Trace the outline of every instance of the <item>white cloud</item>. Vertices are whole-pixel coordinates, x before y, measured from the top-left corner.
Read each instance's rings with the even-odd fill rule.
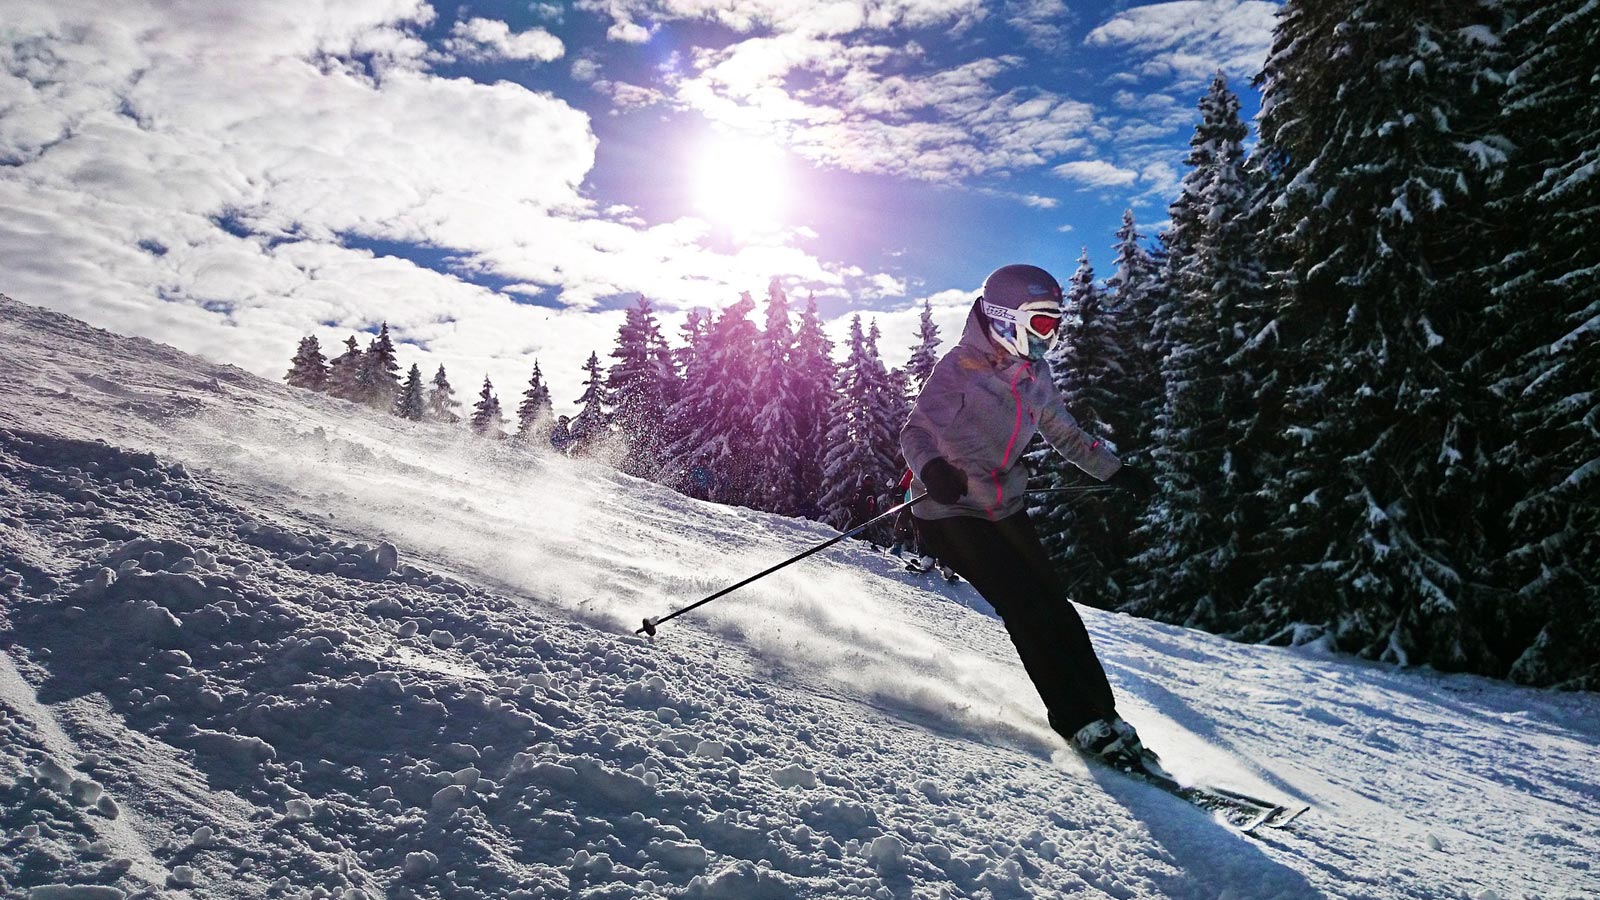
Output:
[[[898,175],[936,183],[1039,167],[1104,135],[1091,106],[1039,88],[999,89],[996,83],[1026,64],[1021,56],[982,57],[953,64],[931,63],[921,45],[896,33],[893,41],[873,42],[891,29],[933,27],[960,29],[989,15],[978,0],[902,0],[890,3],[844,0],[818,4],[811,0],[582,0],[581,7],[611,18],[614,28],[681,19],[712,20],[749,37],[716,49],[692,49],[683,65],[665,68],[659,96],[654,88],[597,83],[622,109],[664,100],[736,132],[778,139],[812,162],[856,172]],[[1042,23],[1061,17],[1056,0],[1015,0],[1008,13]]]
[[[1148,187],[1145,195],[1168,200],[1176,197],[1181,178],[1175,165],[1165,161],[1155,161],[1144,166],[1140,172],[1140,181]]]
[[[1063,178],[1081,183],[1088,187],[1121,187],[1133,184],[1139,177],[1139,172],[1120,168],[1110,163],[1099,160],[1075,161],[1059,165],[1052,169],[1053,173]]]
[[[1007,23],[1022,33],[1031,45],[1048,50],[1058,50],[1065,44],[1067,30],[1070,25],[1075,24],[1076,18],[1063,0],[1009,0],[1003,7]]]
[[[1146,56],[1136,67],[1141,75],[1169,78],[1185,85],[1198,84],[1220,69],[1235,78],[1247,78],[1259,71],[1266,58],[1279,4],[1262,0],[1179,0],[1140,6],[1123,11],[1090,32],[1085,41],[1091,45],[1125,48]]]
[[[987,15],[981,0],[823,0],[630,0],[577,0],[576,7],[612,19],[612,33],[649,31],[638,22],[658,23],[679,20],[711,21],[744,35],[760,29],[818,37],[840,35],[864,29],[919,28],[941,25],[958,29]]]
[[[1090,105],[1033,87],[1000,92],[994,83],[1024,63],[1020,57],[982,58],[943,68],[931,67],[912,50],[788,34],[745,40],[718,51],[703,51],[694,57],[694,73],[668,79],[675,102],[733,130],[774,137],[811,161],[855,172],[899,175],[926,181],[951,182],[978,175],[1035,168],[1108,135]],[[811,87],[795,90],[789,83],[798,72],[814,78]]]
[[[445,44],[447,50],[462,58],[477,60],[505,59],[550,62],[562,57],[565,52],[564,44],[559,38],[542,28],[535,28],[513,34],[505,21],[482,18],[472,18],[455,24],[451,37]]]
[[[631,44],[640,44],[647,43],[651,37],[651,30],[632,22],[620,21],[611,26],[607,32],[608,40]]]

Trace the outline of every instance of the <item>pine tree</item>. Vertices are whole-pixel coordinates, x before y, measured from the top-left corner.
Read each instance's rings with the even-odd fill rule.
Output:
[[[756,508],[784,515],[796,515],[807,498],[800,494],[799,462],[802,455],[796,418],[798,403],[794,392],[795,376],[791,357],[794,351],[794,333],[790,322],[788,300],[776,277],[769,282],[765,328],[759,339],[754,362],[754,395],[759,405],[754,425],[756,440],[751,452],[757,467],[752,503]]]
[[[1194,166],[1186,177],[1180,203],[1174,205],[1174,251],[1169,257],[1160,313],[1164,353],[1161,376],[1166,395],[1156,419],[1151,455],[1162,490],[1149,509],[1142,535],[1148,545],[1139,561],[1148,576],[1132,609],[1220,631],[1238,628],[1246,617],[1246,599],[1260,577],[1255,563],[1256,522],[1246,522],[1241,512],[1261,483],[1260,452],[1246,439],[1256,388],[1240,354],[1261,327],[1264,292],[1258,251],[1249,228],[1250,195],[1243,143],[1248,131],[1239,119],[1239,102],[1220,73],[1200,103],[1201,116],[1189,158]]]
[[[494,393],[490,379],[486,375],[479,397],[473,408],[473,413],[470,419],[470,427],[475,434],[496,439],[502,438],[505,422],[500,403]]]
[[[689,418],[691,405],[686,402],[692,373],[699,371],[699,358],[707,349],[707,338],[710,315],[708,310],[693,307],[687,313],[679,332],[682,343],[670,350],[675,392],[671,402],[666,403],[662,431],[663,462],[655,480],[702,498],[706,496],[710,470],[702,466],[696,473],[697,480],[705,484],[697,486],[689,485],[691,461],[677,457],[679,450],[690,437],[694,424]]]
[[[888,422],[892,439],[891,455],[897,459],[896,479],[904,473],[905,466],[898,465],[904,462],[898,443],[899,435],[911,413],[917,393],[912,391],[912,376],[907,368],[899,367],[888,371]]]
[[[895,469],[899,431],[889,423],[890,395],[891,391],[886,370],[877,355],[874,342],[863,331],[859,314],[852,317],[849,355],[838,372],[834,401],[831,407],[823,464],[825,485],[820,502],[823,517],[841,530],[849,525],[855,495],[865,476],[871,475],[879,485],[897,483],[899,474]]]
[[[619,328],[617,346],[610,355],[617,361],[609,369],[606,387],[614,407],[612,421],[626,443],[626,452],[619,466],[623,470],[638,477],[655,478],[659,473],[666,454],[666,414],[676,392],[675,364],[648,299],[641,295],[636,305],[628,310],[624,324]]]
[[[448,380],[445,368],[441,363],[433,377],[427,396],[426,405],[426,418],[431,421],[454,424],[461,420],[455,411],[457,404],[452,387]]]
[[[544,384],[539,363],[535,360],[528,387],[522,394],[523,399],[518,408],[518,429],[514,436],[517,442],[529,446],[546,447],[554,420],[553,405],[548,387]]]
[[[1273,329],[1282,337],[1273,372],[1284,397],[1282,430],[1300,444],[1283,473],[1262,485],[1273,516],[1274,568],[1259,584],[1242,636],[1307,639],[1321,626],[1337,646],[1388,660],[1484,670],[1496,666],[1481,627],[1485,596],[1471,575],[1486,568],[1481,500],[1491,492],[1483,443],[1500,416],[1481,372],[1486,285],[1473,283],[1482,206],[1501,143],[1491,131],[1499,93],[1492,67],[1484,65],[1480,36],[1493,33],[1498,13],[1491,4],[1394,4],[1368,0],[1292,1],[1285,4],[1264,76],[1261,151],[1273,183],[1271,232],[1287,267]]]
[[[670,449],[671,469],[686,487],[699,478],[695,473],[704,473],[709,485],[692,488],[715,502],[749,506],[755,493],[756,465],[748,450],[755,442],[754,424],[756,409],[753,387],[753,360],[758,334],[748,317],[755,303],[746,291],[694,343],[684,376],[683,396],[673,408],[672,417],[682,427],[682,434]]]
[[[327,389],[333,396],[348,400],[355,400],[359,395],[358,375],[363,365],[363,354],[353,334],[345,340],[345,352],[336,357],[330,362]]]
[[[1484,635],[1499,662],[1510,661],[1509,676],[1524,683],[1600,690],[1600,551],[1593,536],[1600,532],[1600,506],[1594,500],[1600,468],[1600,225],[1600,104],[1596,100],[1595,60],[1600,58],[1600,4],[1581,0],[1513,0],[1508,5],[1514,22],[1504,39],[1513,58],[1500,126],[1519,143],[1488,219],[1507,225],[1499,231],[1501,250],[1488,275],[1494,284],[1488,327],[1494,335],[1492,391],[1511,427],[1495,446],[1499,511],[1488,516],[1503,527],[1492,532],[1493,582],[1501,592]]]
[[[300,341],[290,369],[285,376],[285,380],[290,386],[319,392],[327,389],[329,377],[329,367],[321,351],[318,339],[314,336],[306,336]]]
[[[395,400],[400,391],[399,368],[394,347],[385,321],[381,326],[379,334],[371,341],[356,370],[355,381],[355,399],[378,409],[389,410],[393,408]]]
[[[426,410],[426,403],[423,391],[423,383],[420,368],[415,362],[409,370],[404,384],[396,399],[393,414],[404,419],[415,421],[422,421]]]
[[[888,370],[882,361],[879,344],[883,333],[874,318],[869,324],[867,339],[868,358],[872,363],[869,369],[871,377],[871,405],[868,412],[875,426],[872,432],[875,452],[891,462],[884,484],[889,485],[897,483],[901,470],[898,461],[900,457],[899,435],[911,410],[907,379]]]
[[[837,367],[832,359],[833,345],[823,329],[815,298],[812,294],[801,316],[791,355],[792,381],[797,448],[795,473],[797,498],[801,498],[796,512],[808,518],[817,519],[822,517],[821,497],[826,486],[824,476],[824,456],[828,448],[827,437],[833,403]]]
[[[919,322],[918,343],[912,348],[912,352],[906,366],[909,393],[919,394],[933,370],[939,358],[938,350],[940,343],[938,327],[933,321],[930,299],[925,299]]]
[[[583,368],[587,376],[583,382],[585,389],[578,401],[581,407],[579,414],[571,421],[570,426],[573,443],[571,452],[575,455],[593,451],[611,432],[611,417],[607,408],[611,401],[605,385],[605,379],[597,353],[592,351]]]
[[[1066,313],[1061,337],[1049,363],[1049,374],[1070,411],[1086,431],[1104,439],[1117,451],[1127,400],[1115,390],[1127,352],[1124,345],[1126,339],[1118,308],[1098,285],[1085,247],[1065,292]],[[1130,558],[1130,537],[1137,523],[1137,511],[1122,497],[1091,494],[1064,501],[1060,495],[1043,494],[1033,497],[1032,512],[1045,547],[1059,567],[1073,600],[1105,608],[1116,606],[1124,596],[1117,575]],[[1061,488],[1085,484],[1082,472],[1042,442],[1026,456],[1044,488]]]
[[[1114,312],[1122,334],[1120,346],[1124,355],[1119,366],[1105,372],[1107,393],[1118,399],[1124,420],[1116,432],[1119,450],[1128,462],[1143,464],[1149,449],[1151,431],[1163,396],[1159,357],[1155,340],[1156,304],[1162,292],[1158,263],[1144,246],[1132,210],[1124,211],[1121,227],[1115,232],[1113,274],[1105,280],[1106,306]]]

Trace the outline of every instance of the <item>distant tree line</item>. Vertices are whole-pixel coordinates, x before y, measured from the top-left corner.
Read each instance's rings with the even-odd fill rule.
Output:
[[[455,393],[442,364],[426,385],[420,367],[413,363],[403,381],[400,377],[396,350],[389,333],[385,322],[363,351],[355,335],[346,339],[344,352],[328,361],[316,336],[305,336],[300,342],[284,380],[291,386],[324,393],[377,409],[407,420],[455,424],[463,423]],[[517,429],[508,437],[519,442],[548,441],[554,406],[537,361],[517,412]],[[478,435],[505,438],[506,419],[487,375],[478,398],[465,422]]]
[[[584,365],[583,391],[570,422],[555,420],[551,395],[536,361],[510,435],[500,405],[487,376],[466,424],[476,434],[608,460],[630,474],[660,482],[702,499],[846,525],[857,488],[869,474],[879,485],[897,483],[902,468],[897,439],[912,397],[931,371],[939,339],[930,304],[924,303],[918,341],[907,367],[890,371],[880,358],[878,325],[852,319],[847,355],[838,363],[813,299],[796,316],[777,278],[769,283],[763,328],[751,321],[757,305],[748,292],[718,314],[691,310],[683,327],[680,346],[669,346],[650,301],[642,296],[628,309],[607,367],[594,351]],[[354,336],[345,341],[345,352],[327,361],[315,336],[303,337],[285,379],[290,385],[329,394],[416,421],[460,423],[453,392],[442,365],[427,386],[415,364],[403,381],[386,322],[363,350]]]
[[[1270,56],[1257,82],[1264,100],[1256,146],[1248,154],[1238,100],[1219,74],[1202,100],[1183,181],[1154,254],[1142,251],[1130,216],[1119,233],[1114,274],[1100,285],[1083,260],[1069,288],[1075,317],[1055,369],[1075,413],[1155,472],[1161,490],[1140,518],[1118,498],[1088,497],[1070,506],[1040,506],[1076,599],[1255,641],[1322,645],[1376,659],[1483,673],[1531,684],[1600,687],[1600,241],[1600,5],[1588,0],[1512,0],[1466,4],[1399,4],[1360,0],[1288,0],[1281,11]],[[1040,456],[1047,484],[1071,482],[1072,475]]]

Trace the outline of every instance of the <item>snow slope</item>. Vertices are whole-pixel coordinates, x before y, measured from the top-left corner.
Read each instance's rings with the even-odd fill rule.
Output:
[[[813,524],[699,503],[598,466],[476,441],[455,430],[400,422],[0,298],[0,896],[11,897],[639,897],[1586,898],[1600,896],[1599,699],[1228,641],[1087,608],[1083,612],[1130,718],[1181,775],[1315,805],[1293,830],[1251,838],[1165,794],[1082,764],[1050,733],[1001,626],[971,589],[903,572],[892,559],[849,542],[671,623],[652,642],[631,634],[641,618],[681,606],[832,534]]]

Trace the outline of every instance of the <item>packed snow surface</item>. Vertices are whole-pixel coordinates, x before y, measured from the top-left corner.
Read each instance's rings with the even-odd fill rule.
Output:
[[[1082,763],[1050,731],[1001,625],[968,586],[906,571],[892,558],[850,541],[639,637],[633,628],[833,535],[820,525],[696,502],[596,464],[474,439],[457,429],[405,423],[0,298],[0,896],[19,897],[1025,898],[1591,898],[1600,895],[1599,699],[1278,648],[1238,645],[1194,631],[1083,609],[1127,715],[1181,777],[1313,805],[1293,827],[1252,836],[1152,788]]]

